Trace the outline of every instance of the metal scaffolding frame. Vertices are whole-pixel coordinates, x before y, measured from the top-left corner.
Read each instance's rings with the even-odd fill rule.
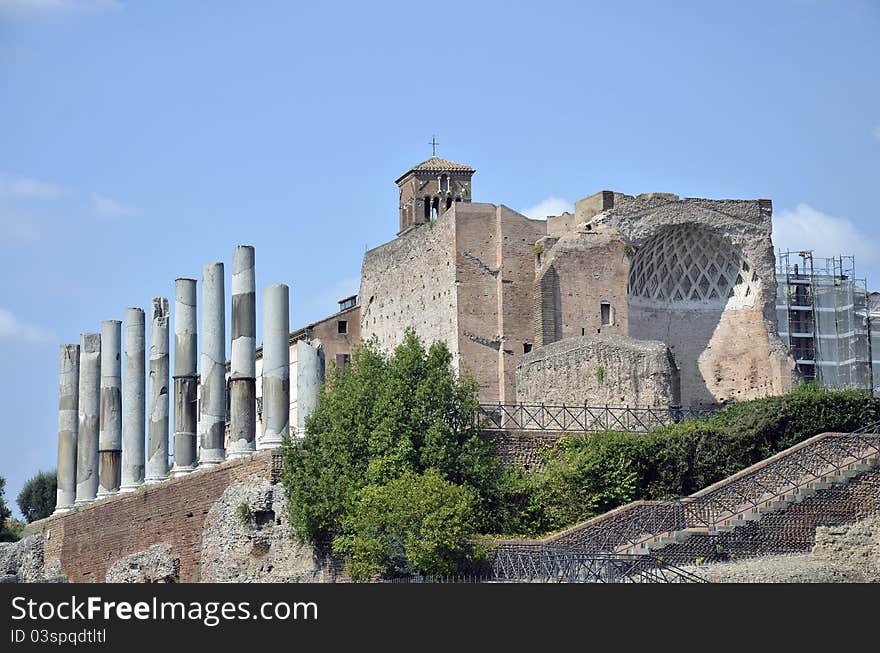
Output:
[[[871,305],[866,280],[855,277],[854,256],[816,258],[810,249],[798,252],[778,252],[776,260],[777,292],[776,307],[780,337],[792,353],[803,378],[829,388],[873,389],[877,395],[874,378],[880,363],[872,363],[872,337],[871,326]],[[880,317],[879,304],[874,315]],[[800,258],[800,263],[791,261],[793,257]]]

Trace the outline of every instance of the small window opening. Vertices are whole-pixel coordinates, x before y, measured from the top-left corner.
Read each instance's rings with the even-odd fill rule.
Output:
[[[350,354],[336,354],[336,364],[339,369],[343,369],[348,363],[350,359]]]
[[[431,209],[430,220],[436,220],[439,214],[439,197],[434,197],[431,205]]]
[[[424,218],[426,221],[430,219],[430,214],[431,210],[430,205],[430,198],[426,195],[423,202],[424,206]]]
[[[450,196],[446,200],[446,208],[447,210],[452,206],[453,200]]]
[[[581,332],[582,332],[581,335],[584,336],[585,334],[585,328],[582,327]]]
[[[610,303],[604,302],[600,304],[601,321],[602,325],[613,325],[613,311]]]
[[[446,192],[449,188],[449,180],[447,175],[443,174],[440,178],[440,182],[439,187],[441,192]]]
[[[348,333],[347,328],[347,320],[338,320],[337,324],[338,330],[338,334],[346,334]]]
[[[525,354],[529,353],[532,349],[532,344],[527,342],[523,343],[523,353]]]

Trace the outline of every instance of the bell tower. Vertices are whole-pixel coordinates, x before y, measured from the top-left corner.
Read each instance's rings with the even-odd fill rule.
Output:
[[[471,202],[471,178],[475,171],[472,167],[437,157],[437,155],[413,167],[396,180],[400,193],[400,226],[398,236],[418,226],[435,220],[451,207],[454,202]]]

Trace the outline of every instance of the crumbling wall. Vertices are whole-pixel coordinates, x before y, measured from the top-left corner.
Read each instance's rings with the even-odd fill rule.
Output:
[[[39,534],[34,534],[12,543],[0,543],[0,582],[15,582],[32,583],[55,579],[61,574],[55,565],[47,569],[44,563],[44,557],[43,536]]]
[[[562,340],[540,348],[524,356],[517,369],[517,401],[524,403],[603,406],[607,404],[615,406],[667,407],[679,401],[679,380],[673,358],[665,344],[658,341],[641,341],[618,335],[595,335]]]
[[[321,582],[321,565],[312,548],[296,542],[287,514],[284,487],[256,475],[228,487],[220,498],[211,508],[205,520],[200,559],[201,582]]]
[[[663,193],[632,197],[614,193],[612,206],[590,219],[596,227],[616,229],[634,249],[629,297],[629,334],[635,338],[664,340],[670,347],[682,374],[682,403],[690,405],[749,399],[788,392],[795,381],[794,362],[778,335],[775,310],[776,287],[773,247],[771,240],[771,206],[769,200],[732,200],[680,199]],[[670,286],[670,296],[650,298],[633,291],[641,269],[638,258],[673,233],[699,240],[706,246],[692,250],[683,247],[671,267],[653,270],[649,288],[661,288],[689,277],[695,287],[710,288],[710,277],[717,278],[718,270],[733,262],[740,267],[732,272],[742,276],[735,284],[736,296],[722,297],[720,302],[702,297],[679,298],[676,289]]]
[[[165,543],[155,545],[125,557],[113,563],[107,570],[104,582],[111,583],[174,583],[179,581],[179,560],[172,557],[170,544]]]

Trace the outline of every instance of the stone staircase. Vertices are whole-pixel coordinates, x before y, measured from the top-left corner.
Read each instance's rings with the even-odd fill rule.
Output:
[[[658,536],[638,546],[627,547],[631,553],[649,554],[671,564],[680,565],[773,555],[809,552],[815,542],[816,527],[848,524],[880,513],[880,458],[872,457],[863,463],[855,463],[837,473],[828,475],[793,490],[777,499],[749,509],[710,528],[689,528]]]
[[[822,433],[685,498],[660,502],[635,502],[543,539],[501,540],[497,542],[500,553],[515,551],[519,555],[545,555],[547,551],[572,549],[623,555],[642,555],[673,566],[758,556],[809,551],[814,543],[816,526],[847,524],[880,512],[880,424],[872,424],[853,433]]]

